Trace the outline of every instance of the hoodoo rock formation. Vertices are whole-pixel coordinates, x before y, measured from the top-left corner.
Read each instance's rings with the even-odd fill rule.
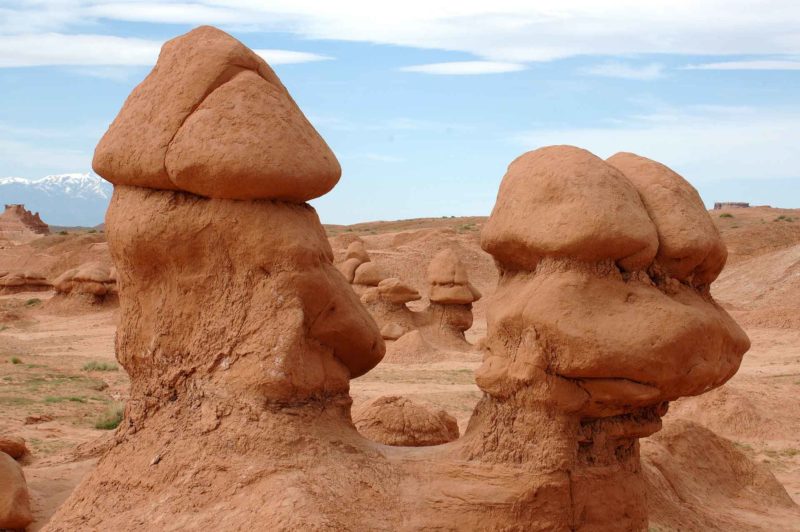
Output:
[[[32,271],[21,271],[17,272],[0,272],[0,295],[27,292],[35,292],[48,291],[52,289],[52,285],[43,274]]]
[[[333,263],[333,253],[314,209],[302,202],[329,191],[339,177],[338,164],[265,62],[227,34],[206,26],[166,43],[154,71],[136,88],[96,150],[95,170],[116,184],[105,227],[119,282],[120,314],[115,354],[131,378],[130,399],[113,445],[46,526],[48,530],[234,529],[315,530],[641,530],[648,525],[638,439],[657,430],[668,401],[719,386],[736,372],[749,339],[708,293],[721,249],[697,223],[686,182],[674,174],[655,173],[649,165],[622,171],[581,149],[555,146],[523,155],[510,166],[481,239],[501,270],[498,288],[489,305],[485,358],[476,379],[484,394],[463,437],[446,444],[415,448],[384,446],[359,435],[350,416],[349,381],[374,368],[385,349],[377,326]],[[648,186],[672,182],[671,202],[687,209],[685,218],[648,211]],[[467,285],[458,268],[440,284]],[[687,249],[696,254],[684,262],[675,254]],[[661,234],[670,237],[670,248],[660,251]]]
[[[117,298],[116,273],[115,269],[96,262],[90,262],[64,272],[53,282],[57,297],[75,297],[82,298],[91,303],[101,303]]]
[[[427,323],[423,330],[427,338],[435,344],[440,344],[447,347],[469,347],[464,334],[473,324],[472,303],[480,299],[482,294],[468,281],[466,268],[453,250],[446,248],[433,257],[428,269],[427,276],[429,284],[429,293],[430,305],[426,311]]]
[[[49,227],[46,223],[42,221],[38,212],[34,214],[25,209],[24,205],[18,204],[6,204],[4,212],[0,216],[0,240],[6,240],[18,243],[26,242],[50,233]]]
[[[119,283],[120,319],[116,341],[116,356],[131,378],[130,398],[115,444],[49,523],[51,530],[128,530],[142,527],[198,529],[218,526],[228,518],[226,527],[270,521],[275,529],[327,528],[337,510],[321,508],[305,488],[291,489],[286,476],[301,472],[308,488],[327,476],[355,489],[370,457],[362,455],[359,468],[338,455],[350,453],[330,442],[359,437],[354,428],[343,436],[331,429],[331,422],[349,419],[349,382],[380,362],[385,348],[376,324],[332,263],[333,254],[315,210],[303,202],[329,191],[339,178],[339,164],[266,63],[228,34],[205,26],[166,43],[153,72],[134,91],[96,149],[95,171],[116,185],[106,219],[106,232]],[[252,504],[255,492],[266,501],[291,501],[292,511],[281,515],[281,503],[271,509]],[[225,519],[219,514],[220,488],[238,510]]]
[[[655,162],[629,154],[614,156],[607,163],[583,149],[556,145],[524,154],[511,164],[500,188],[497,203],[482,234],[482,246],[494,256],[501,276],[488,311],[485,361],[475,378],[486,394],[476,409],[468,431],[501,434],[492,450],[478,444],[473,454],[504,462],[511,456],[536,465],[555,497],[570,509],[559,529],[646,530],[647,520],[638,439],[657,431],[669,402],[682,396],[700,394],[727,381],[736,371],[750,343],[746,335],[710,295],[709,286],[724,263],[724,247],[694,189],[681,177]],[[528,429],[530,438],[517,438]]]
[[[398,278],[388,278],[382,280],[374,287],[366,289],[361,296],[361,300],[379,325],[384,339],[395,340],[407,332],[417,327],[415,319],[416,313],[412,312],[405,304],[422,298],[418,291]]]

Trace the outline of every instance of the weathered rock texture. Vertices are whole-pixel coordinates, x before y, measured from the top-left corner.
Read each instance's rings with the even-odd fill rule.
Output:
[[[38,212],[34,214],[25,209],[24,205],[18,204],[6,204],[4,212],[0,216],[0,240],[6,240],[19,243],[27,242],[44,235],[50,234],[49,226],[41,220]]]
[[[504,182],[484,239],[502,274],[490,311],[485,362],[476,375],[484,394],[463,437],[447,444],[412,449],[379,445],[358,434],[350,415],[349,380],[367,372],[380,361],[385,348],[377,326],[332,262],[333,254],[314,210],[300,201],[332,186],[330,176],[308,161],[293,167],[292,157],[321,161],[330,154],[323,143],[308,144],[296,135],[251,134],[252,152],[228,144],[249,132],[249,121],[227,122],[223,118],[258,104],[256,116],[271,116],[271,107],[288,108],[278,81],[237,42],[219,31],[204,28],[168,43],[153,73],[134,93],[98,149],[97,169],[117,184],[106,219],[109,247],[118,272],[120,315],[115,354],[131,379],[130,398],[113,445],[47,525],[48,530],[415,530],[638,530],[647,525],[637,438],[657,430],[668,400],[716,387],[735,373],[749,340],[709,295],[708,287],[675,279],[653,262],[658,250],[657,222],[652,221],[634,184],[613,166],[573,148],[549,148],[522,158]],[[221,131],[219,146],[199,126],[170,157],[169,137],[208,92],[210,115],[243,131]],[[251,156],[266,172],[245,187],[247,201],[202,197],[206,175],[228,186]],[[270,85],[262,90],[279,96],[269,101],[251,93],[261,80]],[[290,181],[308,187],[290,195],[275,194]],[[266,167],[261,152],[287,155]],[[220,159],[202,163],[200,145]],[[185,182],[202,184],[186,192],[170,190]]]
[[[9,272],[4,275],[0,275],[0,294],[9,294],[25,292],[34,292],[47,291],[51,290],[53,286],[41,273],[32,271],[21,271],[19,272]]]
[[[12,530],[23,529],[33,521],[30,505],[30,498],[24,474],[19,464],[10,456],[4,452],[0,452],[0,529],[8,529]]]
[[[418,447],[443,444],[455,440],[460,436],[456,419],[445,411],[412,401],[402,396],[381,396],[365,402],[353,409],[353,422],[360,433],[371,440],[388,445]]]

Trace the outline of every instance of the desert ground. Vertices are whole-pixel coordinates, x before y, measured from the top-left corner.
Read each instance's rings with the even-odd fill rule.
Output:
[[[651,512],[651,530],[705,529],[730,530],[800,530],[800,390],[800,210],[755,207],[709,211],[729,249],[728,263],[713,288],[713,295],[745,329],[753,344],[737,374],[725,386],[701,396],[681,399],[670,406],[662,434],[686,420],[699,424],[731,443],[729,460],[743,462],[738,474],[774,476],[785,491],[785,495],[745,478],[740,485],[716,486],[726,498],[720,503],[711,492],[695,501],[683,498],[686,511],[703,515],[692,522]],[[93,465],[114,437],[113,427],[128,396],[129,379],[115,359],[114,340],[119,307],[58,301],[52,291],[19,293],[0,296],[0,433],[24,437],[31,452],[21,461],[30,489],[35,520],[27,530],[40,530]],[[440,249],[453,248],[467,268],[470,280],[484,296],[473,307],[474,323],[465,335],[472,344],[479,344],[486,331],[486,307],[498,278],[492,257],[480,249],[479,234],[486,219],[445,217],[324,227],[339,263],[350,243],[360,239],[387,276],[396,277],[417,288],[423,297],[409,306],[419,309],[426,307],[425,268]],[[378,395],[401,395],[444,409],[457,419],[462,434],[481,394],[472,374],[483,358],[478,350],[452,352],[445,360],[383,363],[350,384],[355,406]],[[0,251],[0,270],[38,270],[51,279],[88,261],[111,263],[102,227],[51,234],[20,245],[5,245]],[[716,477],[707,442],[699,441],[680,471],[699,487],[708,476],[726,482],[724,474]],[[647,458],[668,443],[657,434],[641,442],[645,465],[658,462]]]

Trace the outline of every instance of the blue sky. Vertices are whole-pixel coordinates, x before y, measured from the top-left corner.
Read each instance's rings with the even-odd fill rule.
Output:
[[[330,194],[314,202],[324,222],[337,223],[429,216],[489,214],[505,167],[519,154],[544,145],[564,143],[582,146],[605,158],[618,151],[632,151],[657,159],[680,172],[698,188],[706,201],[737,200],[800,208],[800,3],[792,0],[635,2],[627,0],[553,2],[519,1],[404,2],[400,3],[221,0],[170,2],[113,2],[98,0],[46,0],[21,2],[0,0],[0,176],[42,177],[46,174],[89,171],[92,149],[132,88],[149,72],[162,42],[205,22],[222,28],[263,54],[340,159],[343,179]]]

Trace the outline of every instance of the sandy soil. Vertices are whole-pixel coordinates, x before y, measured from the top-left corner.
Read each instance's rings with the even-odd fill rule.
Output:
[[[86,473],[91,470],[114,431],[96,428],[101,421],[114,416],[127,397],[128,378],[113,358],[116,310],[76,308],[73,313],[46,303],[51,293],[24,293],[0,297],[0,432],[24,436],[32,452],[22,463],[31,489],[36,522],[28,529],[38,530]],[[664,423],[679,419],[692,419],[731,441],[753,461],[769,468],[795,502],[800,503],[800,319],[800,210],[754,209],[711,212],[730,247],[731,258],[713,293],[744,325],[753,343],[738,374],[724,387],[700,397],[684,399],[673,405]],[[338,257],[353,238],[363,238],[373,259],[390,275],[399,276],[425,292],[424,276],[428,261],[443,246],[455,247],[468,267],[471,281],[488,297],[497,279],[492,259],[479,249],[479,231],[484,218],[443,218],[327,227]],[[383,364],[351,384],[355,403],[378,395],[401,394],[442,407],[457,418],[462,432],[480,395],[472,374],[480,362],[480,353],[454,353],[450,361],[428,364]],[[0,268],[35,267],[51,276],[88,260],[108,260],[103,234],[78,234],[50,236],[33,244],[0,249]],[[473,343],[485,334],[485,299],[475,304],[475,324],[467,336]],[[781,529],[800,530],[798,522],[781,522]],[[762,530],[773,530],[776,522],[769,522]]]

